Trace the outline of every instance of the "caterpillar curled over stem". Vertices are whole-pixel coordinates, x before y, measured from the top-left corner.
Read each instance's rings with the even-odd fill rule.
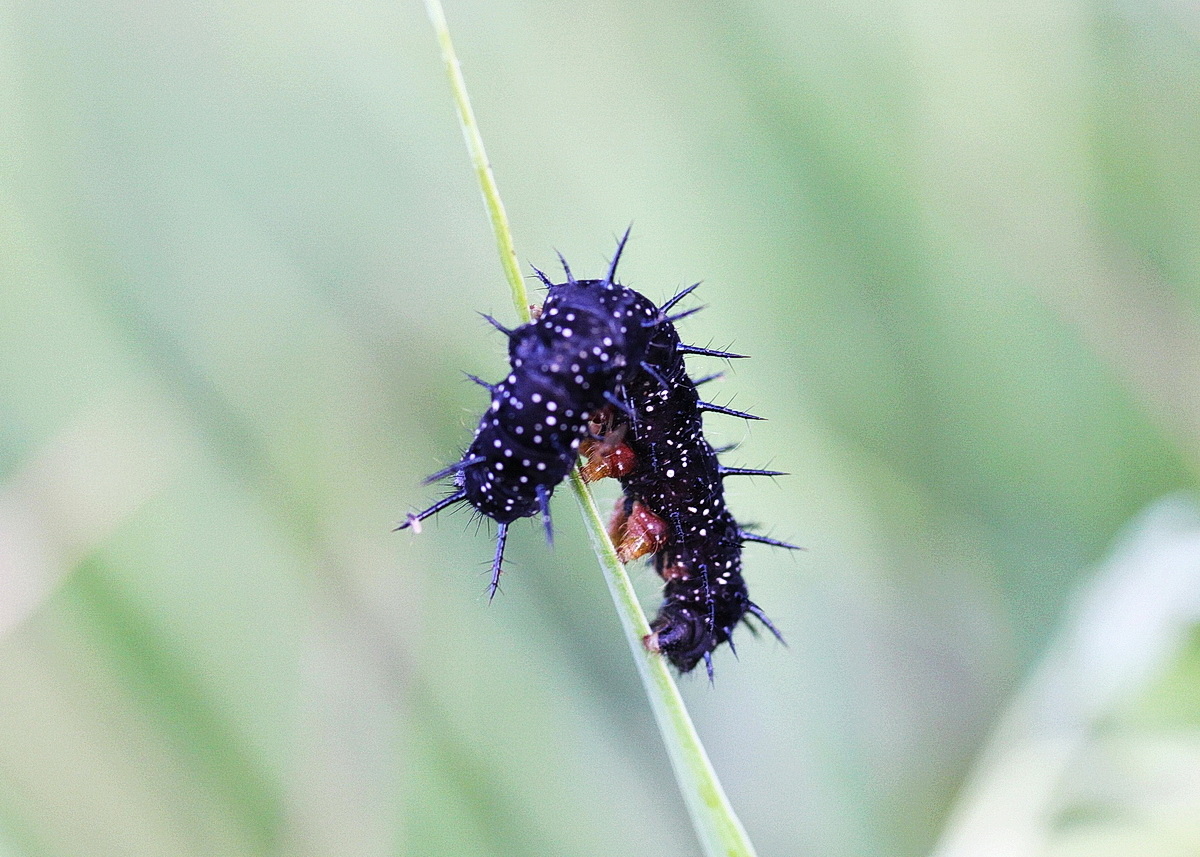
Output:
[[[565,282],[557,283],[535,268],[548,293],[528,323],[511,330],[488,316],[484,317],[508,338],[510,372],[495,385],[468,375],[489,391],[490,403],[461,459],[426,480],[452,479],[451,493],[422,511],[410,514],[398,529],[417,528],[422,520],[460,502],[497,523],[497,542],[491,569],[489,599],[498,589],[509,525],[517,519],[541,514],[551,539],[549,497],[582,455],[582,474],[589,481],[612,476],[620,481],[624,493],[608,529],[623,563],[648,555],[664,583],[664,600],[643,643],[686,673],[703,660],[711,679],[713,650],[731,640],[735,626],[754,617],[782,640],[778,631],[749,598],[742,574],[742,543],[753,540],[791,549],[789,544],[753,534],[740,527],[725,505],[723,479],[735,475],[779,476],[779,471],[722,466],[703,432],[704,412],[759,420],[752,414],[701,400],[696,386],[685,369],[685,355],[733,358],[741,355],[682,344],[674,324],[697,310],[671,312],[696,286],[684,289],[661,306],[616,281],[616,270],[629,233],[625,232],[603,279],[577,279],[562,259]]]

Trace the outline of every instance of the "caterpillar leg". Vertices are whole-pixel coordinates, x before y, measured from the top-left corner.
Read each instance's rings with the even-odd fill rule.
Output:
[[[580,443],[580,452],[585,460],[581,467],[581,473],[585,482],[594,482],[604,478],[620,478],[632,472],[636,465],[636,456],[631,447],[622,442],[612,443],[606,438],[601,440],[586,439]],[[624,425],[613,435],[624,434]]]
[[[604,478],[620,478],[632,472],[636,466],[636,455],[624,439],[629,427],[627,423],[615,424],[615,410],[607,405],[598,411],[588,422],[589,436],[580,443],[579,452],[585,461],[581,466],[581,474],[585,482],[594,482]]]
[[[609,533],[617,549],[618,556],[624,564],[634,560],[657,552],[666,544],[669,533],[669,525],[639,501],[632,501],[622,498],[618,503],[609,527]]]

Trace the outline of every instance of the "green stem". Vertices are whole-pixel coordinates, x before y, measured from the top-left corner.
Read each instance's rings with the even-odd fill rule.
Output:
[[[708,857],[754,857],[755,851],[721,786],[663,658],[646,650],[641,640],[650,630],[626,571],[619,560],[591,494],[576,467],[569,479],[580,506],[586,527],[608,585],[685,802],[698,837]],[[490,168],[440,2],[436,0],[424,0],[436,32],[455,99],[463,132],[492,224],[503,267],[511,289],[518,316],[526,323],[530,317],[527,294],[520,272],[505,211]]]
[[[425,5],[439,42],[444,63],[451,87],[464,137],[490,219],[502,267],[511,290],[517,315],[525,323],[531,318],[526,287],[522,277],[505,211],[476,121],[440,0],[426,0]]]
[[[650,629],[626,571],[621,563],[591,494],[577,469],[570,475],[571,485],[581,509],[586,527],[618,612],[640,676],[650,702],[679,786],[697,834],[708,855],[728,855],[732,857],[753,857],[755,852],[746,832],[728,800],[663,657],[647,651],[642,641]]]

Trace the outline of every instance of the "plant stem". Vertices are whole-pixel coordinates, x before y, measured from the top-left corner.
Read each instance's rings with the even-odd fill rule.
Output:
[[[647,651],[641,640],[650,629],[628,576],[618,557],[590,492],[576,467],[570,476],[571,484],[583,514],[585,524],[618,612],[640,676],[650,702],[679,786],[694,827],[707,855],[728,855],[732,857],[753,857],[755,852],[746,832],[728,800],[663,657]]]
[[[506,214],[477,124],[440,0],[426,0],[425,5],[439,42],[444,63],[451,87],[465,141],[490,219],[502,267],[510,287],[517,315],[525,323],[531,319],[527,292],[520,270]]]
[[[646,650],[641,640],[650,630],[631,583],[611,541],[588,487],[576,467],[569,478],[611,594],[698,838],[709,857],[754,857],[755,852],[719,781],[663,658]],[[491,220],[505,274],[511,289],[518,316],[526,323],[530,318],[527,294],[520,272],[505,211],[490,168],[440,2],[436,0],[424,0],[438,38],[467,145]]]

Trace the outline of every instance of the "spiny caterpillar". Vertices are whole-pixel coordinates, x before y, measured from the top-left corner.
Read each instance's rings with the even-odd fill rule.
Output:
[[[610,475],[619,479],[624,490],[609,528],[622,562],[652,554],[655,569],[664,581],[664,600],[644,642],[650,650],[662,652],[681,672],[689,672],[702,659],[712,679],[711,653],[723,642],[732,645],[732,631],[751,614],[782,641],[782,637],[758,606],[750,601],[741,572],[741,545],[748,540],[791,549],[795,546],[742,529],[724,504],[723,478],[736,475],[781,476],[779,471],[721,466],[716,452],[703,436],[702,413],[706,411],[759,420],[753,415],[702,401],[684,366],[684,354],[697,353],[733,358],[742,356],[681,345],[673,323],[657,326],[645,353],[643,370],[627,381],[625,408],[605,408],[592,423],[592,436],[583,443],[585,479],[593,480]],[[668,309],[693,290],[695,285],[677,295],[664,308]]]
[[[509,337],[510,374],[495,386],[469,376],[489,390],[492,400],[461,460],[428,478],[427,483],[453,476],[453,492],[422,512],[410,514],[397,530],[409,527],[456,503],[465,502],[498,524],[497,545],[492,565],[489,598],[497,591],[509,523],[541,512],[549,541],[552,537],[548,498],[584,452],[584,478],[618,477],[625,492],[609,529],[623,561],[652,554],[655,568],[665,581],[664,601],[645,641],[649,649],[663,653],[683,673],[703,659],[712,678],[711,651],[729,639],[734,627],[752,614],[778,637],[779,633],[747,595],[741,575],[740,547],[745,540],[794,547],[741,529],[724,505],[722,479],[729,475],[783,475],[775,471],[722,467],[702,434],[701,413],[707,410],[755,420],[752,415],[701,401],[683,365],[683,355],[694,354],[732,358],[740,355],[681,344],[673,324],[696,309],[670,316],[669,311],[696,287],[686,289],[660,307],[642,295],[615,282],[615,273],[629,233],[625,232],[603,280],[576,280],[563,259],[566,282],[557,284],[534,268],[549,294],[533,321],[512,331],[484,316]]]
[[[484,317],[509,338],[510,374],[495,386],[470,376],[490,391],[491,403],[480,422],[473,440],[460,461],[427,478],[427,484],[452,475],[455,491],[420,513],[412,514],[397,529],[409,527],[453,504],[466,501],[479,514],[497,521],[498,532],[488,596],[493,598],[498,587],[509,523],[541,512],[549,541],[553,538],[548,498],[578,460],[578,449],[592,417],[609,402],[620,402],[627,375],[638,368],[659,314],[653,302],[616,284],[614,279],[620,256],[620,247],[604,280],[575,280],[566,265],[567,282],[555,285],[540,271],[536,272],[549,291],[536,320],[510,331],[488,316]]]

